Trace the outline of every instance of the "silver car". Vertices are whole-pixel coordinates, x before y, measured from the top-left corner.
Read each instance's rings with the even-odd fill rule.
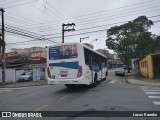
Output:
[[[24,72],[19,78],[18,76],[18,80],[19,82],[24,81],[31,81],[33,77],[32,72]]]
[[[123,68],[116,68],[115,72],[115,76],[125,76],[125,69]]]

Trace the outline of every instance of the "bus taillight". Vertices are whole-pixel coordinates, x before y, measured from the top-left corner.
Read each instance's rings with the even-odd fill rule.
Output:
[[[82,66],[79,66],[77,76],[77,78],[82,76]]]

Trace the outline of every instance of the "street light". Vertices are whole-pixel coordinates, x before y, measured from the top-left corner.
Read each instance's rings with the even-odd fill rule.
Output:
[[[89,38],[89,35],[88,37],[80,38],[80,43],[85,39]],[[83,40],[82,41],[82,39],[83,39]]]
[[[89,44],[93,42],[99,40],[97,39],[93,40],[89,43]]]

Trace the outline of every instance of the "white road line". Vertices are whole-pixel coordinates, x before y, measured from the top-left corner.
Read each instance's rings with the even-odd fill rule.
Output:
[[[160,101],[154,101],[152,102],[156,105],[160,105]]]
[[[3,92],[12,91],[14,90],[0,90],[0,92]]]
[[[160,87],[156,87],[144,86],[140,86],[141,89],[153,89],[154,90],[155,89],[160,90]]]
[[[147,91],[150,92],[148,91],[153,92],[160,91],[160,90],[142,90],[145,91]]]
[[[160,92],[145,92],[145,94],[160,94]]]
[[[140,86],[141,89],[148,88],[147,86]]]
[[[160,96],[147,96],[150,98],[156,99],[160,99]]]
[[[8,89],[6,90],[10,89],[8,90],[14,90],[19,89],[30,88],[28,87],[22,87],[18,88],[0,88],[0,90],[5,90]]]
[[[113,80],[109,83],[114,83],[118,80]]]

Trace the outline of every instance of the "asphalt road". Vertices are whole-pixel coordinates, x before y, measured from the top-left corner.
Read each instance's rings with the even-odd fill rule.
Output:
[[[51,85],[37,86],[17,88],[0,88],[0,111],[32,111],[36,112],[41,111],[160,111],[160,87],[153,87],[133,85],[124,82],[120,76],[114,76],[114,70],[110,70],[109,75],[106,81],[100,82],[97,87],[80,87],[76,89],[68,89],[63,85]],[[142,120],[159,119],[157,118],[146,117],[136,118],[138,117],[127,118],[99,117],[101,118],[93,117],[91,118],[87,117],[86,119],[93,120],[102,119],[107,120],[105,119],[113,120],[111,119],[126,120]],[[60,117],[50,118],[51,120],[55,119],[62,120],[75,120],[84,119],[83,117],[74,117],[70,118]],[[44,119],[46,118],[41,118]]]

